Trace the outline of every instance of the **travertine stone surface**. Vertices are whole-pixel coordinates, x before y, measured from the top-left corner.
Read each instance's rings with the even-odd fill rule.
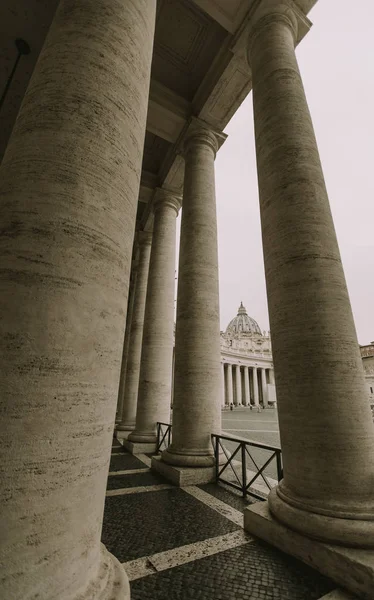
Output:
[[[1,458],[0,523],[2,551],[0,585],[0,598],[64,600],[129,599],[128,580],[118,562],[100,544],[101,526],[117,396],[127,292],[144,138],[156,4],[154,0],[121,1],[115,0],[62,0],[31,80],[1,166],[0,287]]]
[[[253,393],[254,395],[254,405],[257,406],[259,405],[259,397],[258,382],[257,369],[255,366],[252,370]]]
[[[314,133],[294,50],[295,19],[289,7],[277,3],[275,13],[265,15],[257,24],[250,41],[249,59],[252,69],[255,130],[263,244],[274,361],[277,374],[277,391],[281,440],[284,464],[284,479],[269,500],[270,508],[277,517],[291,527],[303,532],[312,521],[313,536],[343,544],[374,545],[374,428],[367,399],[362,364],[345,280]],[[299,509],[306,517],[295,519],[295,509]]]
[[[245,366],[244,369],[244,404],[247,406],[251,405],[250,404],[250,397],[249,378],[249,370],[247,366]]]
[[[171,445],[162,455],[163,461],[176,465],[192,467],[213,465],[214,459],[210,434],[220,430],[221,409],[219,400],[221,379],[220,370],[221,362],[219,308],[217,233],[214,169],[214,160],[218,145],[216,135],[207,129],[200,128],[187,138],[184,149],[185,171],[180,249],[175,347],[175,362],[173,416],[173,440]]]
[[[311,539],[287,527],[272,515],[269,509],[268,501],[253,503],[244,510],[244,530],[260,538],[304,562],[320,572],[334,580],[337,584],[354,593],[356,600],[373,600],[374,564],[374,551],[370,549],[348,548]],[[346,597],[331,593],[331,600],[342,600]],[[330,600],[329,594],[319,600]]]
[[[267,388],[266,371],[263,367],[261,370],[261,380],[262,392],[263,406],[266,407],[268,406],[268,395]]]
[[[137,263],[132,265],[132,270],[130,275],[129,294],[127,309],[126,323],[122,355],[120,379],[119,385],[117,407],[117,421],[119,424],[122,420],[123,414],[123,407],[125,388],[127,364],[130,346],[131,331],[131,327],[134,304],[137,273]]]
[[[241,378],[240,365],[235,365],[235,404],[238,405],[242,403],[242,391]]]
[[[174,341],[174,299],[175,277],[176,229],[176,219],[180,205],[180,199],[163,189],[157,189],[154,205],[154,221],[144,321],[138,397],[135,429],[128,438],[130,442],[157,442],[157,422],[169,423],[170,419],[173,349]]]
[[[233,383],[232,370],[232,366],[231,364],[227,364],[226,371],[226,392],[227,402],[230,406],[233,401]]]
[[[150,257],[151,252],[152,234],[144,231],[138,233],[139,252],[134,302],[130,333],[130,350],[128,355],[125,382],[124,400],[122,410],[122,420],[117,427],[117,430],[133,430],[135,426],[139,381],[144,320]]]

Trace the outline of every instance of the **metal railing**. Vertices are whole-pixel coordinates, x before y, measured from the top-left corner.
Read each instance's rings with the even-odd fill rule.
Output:
[[[157,441],[156,452],[157,454],[163,450],[166,450],[170,444],[171,440],[171,435],[172,425],[167,423],[157,422]]]
[[[265,475],[264,471],[274,459],[276,463],[277,478],[279,482],[283,477],[282,455],[280,446],[271,446],[258,442],[238,438],[233,436],[212,434],[211,437],[215,456],[216,482],[220,481],[232,487],[241,491],[243,496],[250,495],[262,500],[266,497],[263,493],[254,490],[252,486],[260,476],[270,491],[272,487],[269,481],[270,477]],[[270,451],[271,455],[262,466],[257,464],[258,459],[255,460],[250,450],[252,448],[257,448]],[[224,479],[221,475],[230,467],[234,476],[234,480]],[[230,454],[223,444],[223,441],[236,444],[235,450]],[[252,477],[248,474],[248,457],[251,461],[256,471]],[[234,461],[240,459],[241,465],[234,465]],[[227,459],[222,462],[222,455]]]

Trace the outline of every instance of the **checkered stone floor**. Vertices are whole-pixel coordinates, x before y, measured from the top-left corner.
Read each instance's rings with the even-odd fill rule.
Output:
[[[104,516],[102,542],[124,565],[130,579],[132,600],[258,600],[318,600],[337,587],[332,581],[298,561],[269,546],[246,535],[242,528],[242,513],[249,502],[225,487],[210,484],[180,489],[172,486],[159,475],[151,472],[143,462],[117,446],[115,450],[118,455],[112,456]]]

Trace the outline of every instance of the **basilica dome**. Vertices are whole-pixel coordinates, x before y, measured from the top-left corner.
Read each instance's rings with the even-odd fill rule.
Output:
[[[258,334],[262,335],[261,329],[256,321],[248,315],[246,310],[241,301],[241,303],[237,315],[234,319],[232,319],[226,329],[226,334],[234,334],[241,333],[254,334]]]

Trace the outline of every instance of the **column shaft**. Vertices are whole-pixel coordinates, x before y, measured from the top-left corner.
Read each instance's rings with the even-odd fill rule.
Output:
[[[247,406],[251,405],[250,404],[250,397],[249,378],[249,370],[247,366],[245,366],[244,369],[244,404]]]
[[[235,401],[236,405],[238,405],[242,403],[242,393],[241,376],[241,372],[240,365],[235,365],[235,382],[236,394]]]
[[[180,204],[177,198],[164,190],[159,189],[156,193],[156,198],[154,206],[154,226],[148,280],[142,344],[138,398],[136,416],[136,427],[128,439],[132,442],[155,443],[157,439],[157,422],[170,422],[173,349],[174,310],[175,265],[176,239],[176,219]]]
[[[226,388],[227,392],[226,393],[227,402],[230,406],[233,402],[233,383],[232,370],[232,366],[231,364],[227,364],[227,371],[226,376],[227,374],[226,381],[227,386]]]
[[[141,356],[145,309],[151,248],[152,234],[147,232],[139,232],[139,253],[136,285],[133,311],[130,334],[130,342],[124,390],[124,398],[122,412],[122,421],[117,427],[117,431],[129,431],[135,428],[137,405],[140,372]]]
[[[225,367],[224,363],[222,363],[221,368],[221,404],[223,408],[225,405],[225,394],[226,390],[225,379]]]
[[[129,278],[147,110],[156,3],[152,0],[121,2],[114,0],[61,0],[27,90],[1,166],[0,179],[1,213],[0,258],[0,291],[1,457],[0,522],[2,553],[1,598],[125,599],[131,596],[123,567],[100,543],[106,483],[116,405]]]
[[[122,420],[123,414],[123,407],[125,388],[127,365],[131,333],[131,326],[133,313],[135,294],[137,271],[136,273],[137,266],[133,265],[132,272],[130,276],[129,297],[127,308],[127,314],[123,348],[121,364],[121,370],[117,406],[117,420],[119,424]]]
[[[262,395],[263,405],[265,409],[268,405],[268,396],[267,389],[266,370],[263,368],[261,368],[261,379]]]
[[[374,545],[374,503],[373,496],[374,464],[374,428],[367,399],[361,358],[349,299],[313,128],[294,50],[296,19],[289,6],[278,4],[275,14],[264,16],[257,25],[250,52],[253,81],[253,97],[263,245],[274,362],[277,373],[277,393],[285,478],[270,496],[269,505],[274,515],[290,526],[315,537],[349,545]]]
[[[254,366],[252,370],[253,384],[254,404],[256,406],[260,405],[259,404],[259,396],[258,383],[257,368],[255,367]]]
[[[191,133],[185,144],[185,171],[180,250],[176,330],[175,380],[173,414],[173,443],[163,454],[161,459],[171,464],[183,466],[209,466],[215,464],[211,442],[211,433],[220,431],[221,413],[218,400],[220,393],[220,366],[221,362],[219,308],[217,230],[214,171],[214,158],[218,146],[216,136],[207,129]]]

